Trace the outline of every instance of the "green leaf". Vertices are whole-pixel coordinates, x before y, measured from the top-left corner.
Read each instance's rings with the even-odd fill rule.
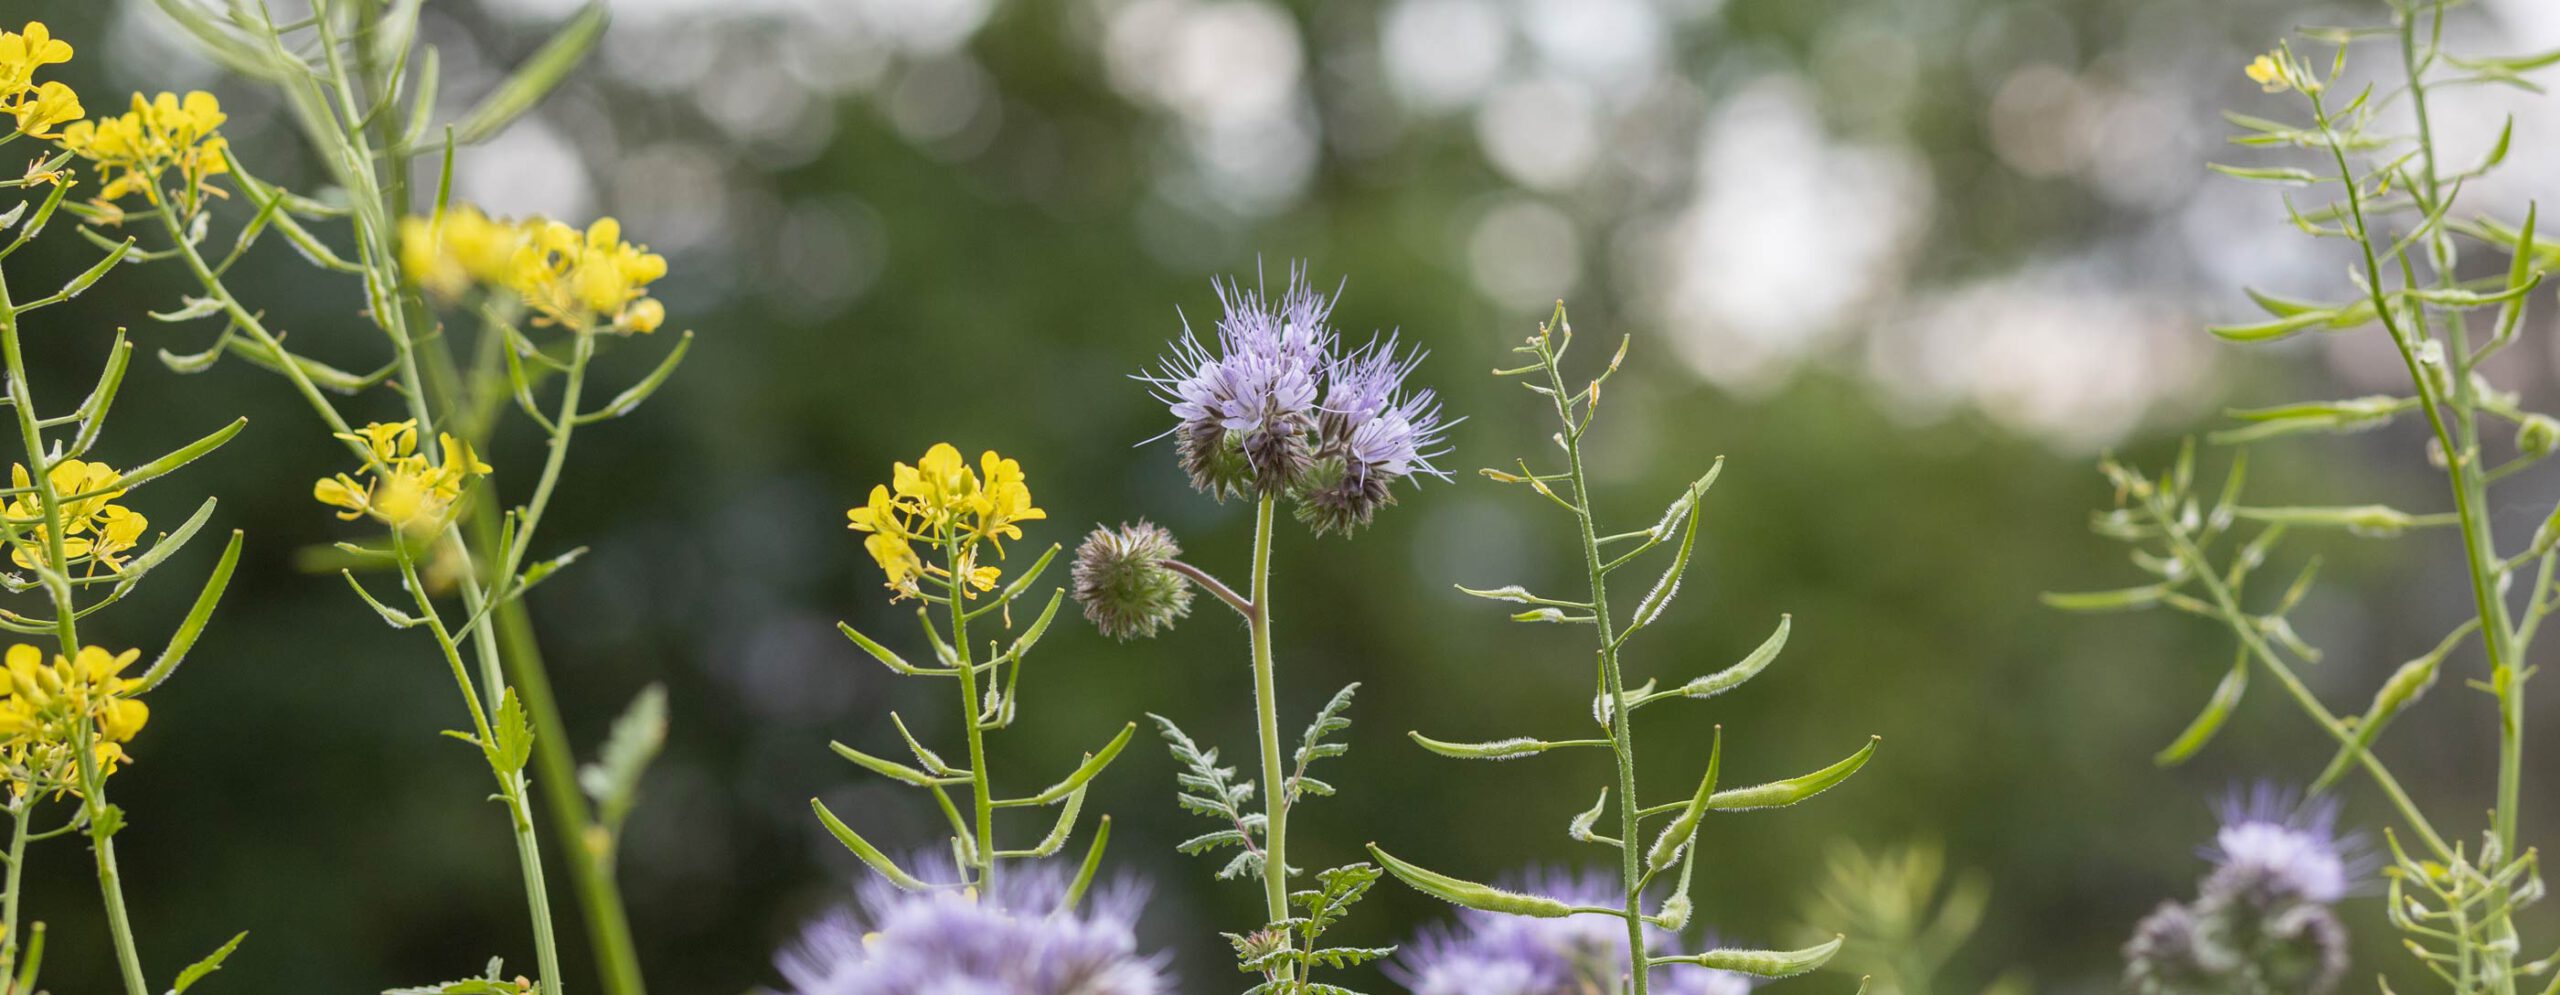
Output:
[[[238,947],[248,934],[244,931],[237,934],[227,942],[207,956],[184,969],[177,975],[170,990],[170,995],[182,995],[198,981],[219,969],[227,958]]]
[[[653,683],[642,690],[611,727],[596,763],[585,765],[579,772],[579,784],[598,805],[598,817],[609,833],[617,833],[637,799],[639,784],[646,770],[663,747],[668,729],[667,694],[663,685]]]
[[[605,3],[591,2],[557,31],[549,42],[455,124],[456,140],[464,144],[478,144],[494,136],[537,104],[583,61],[604,31],[609,18]]]
[[[534,734],[523,705],[513,688],[503,689],[500,705],[493,719],[493,734],[497,740],[490,752],[492,765],[502,774],[513,774],[521,771],[530,757]]]

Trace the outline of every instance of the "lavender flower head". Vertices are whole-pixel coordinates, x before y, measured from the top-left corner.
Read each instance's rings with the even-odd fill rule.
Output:
[[[2262,784],[2244,797],[2236,791],[2219,809],[2222,825],[2204,854],[2214,865],[2192,903],[2166,902],[2142,921],[2125,947],[2128,989],[2147,995],[2213,995],[2233,991],[2329,992],[2347,971],[2346,931],[2330,906],[2347,895],[2372,862],[2353,836],[2337,833],[2334,802],[2299,803],[2293,793]]]
[[[2299,805],[2291,793],[2262,783],[2244,797],[2236,790],[2220,807],[2221,828],[2206,855],[2217,866],[2204,889],[2209,892],[2249,896],[2261,906],[2290,900],[2327,906],[2345,897],[2354,878],[2369,868],[2356,839],[2336,832],[2337,804],[2330,798]]]
[[[1405,386],[1422,354],[1398,348],[1393,336],[1346,351],[1330,320],[1335,297],[1316,292],[1298,266],[1278,298],[1229,280],[1216,286],[1223,313],[1207,342],[1187,327],[1155,371],[1142,375],[1180,423],[1169,433],[1176,438],[1182,464],[1196,488],[1215,496],[1292,497],[1298,516],[1318,532],[1348,533],[1369,522],[1377,509],[1394,502],[1389,485],[1417,474],[1447,478],[1431,461],[1444,452],[1447,426],[1433,391]]]
[[[993,896],[948,889],[904,893],[877,881],[865,887],[857,909],[842,908],[807,925],[798,944],[777,958],[788,995],[1163,995],[1174,990],[1163,969],[1164,957],[1138,954],[1132,925],[1142,897],[1131,890],[1096,896],[1074,911],[1061,910],[1064,890],[1057,876],[1025,868],[1014,872]]]
[[[1156,374],[1146,377],[1182,424],[1175,430],[1183,463],[1196,487],[1215,495],[1281,493],[1295,485],[1312,459],[1306,435],[1313,428],[1321,383],[1337,338],[1329,323],[1334,297],[1319,295],[1306,281],[1303,269],[1293,268],[1288,287],[1277,300],[1230,280],[1215,286],[1224,313],[1215,326],[1214,349],[1187,326]]]
[[[1624,990],[1628,967],[1626,930],[1621,920],[1605,916],[1582,915],[1551,919],[1519,917],[1462,909],[1456,928],[1433,931],[1406,946],[1388,973],[1415,995],[1581,995]],[[1669,995],[1745,995],[1753,984],[1746,975],[1691,966],[1656,969],[1651,989]],[[1525,889],[1578,905],[1615,906],[1623,900],[1615,881],[1601,874],[1570,875],[1532,875]],[[1667,931],[1648,926],[1648,947],[1658,954],[1672,949],[1677,939]]]

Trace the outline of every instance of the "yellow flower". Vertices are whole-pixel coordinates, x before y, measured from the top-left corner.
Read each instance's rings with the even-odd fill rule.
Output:
[[[510,275],[516,254],[528,241],[525,227],[508,221],[492,219],[476,207],[461,204],[435,218],[407,217],[400,222],[401,260],[404,278],[444,299],[459,298],[475,285],[503,285]]]
[[[664,319],[664,307],[646,296],[647,285],[666,274],[666,261],[643,246],[623,241],[618,221],[610,217],[597,220],[583,232],[560,222],[538,219],[525,224],[525,239],[515,250],[505,282],[525,299],[543,323],[559,324],[581,333],[603,330],[640,334],[654,330]]]
[[[2250,79],[2259,84],[2265,92],[2272,93],[2282,92],[2290,88],[2291,84],[2285,67],[2278,53],[2259,54],[2246,68],[2245,72]]]
[[[29,22],[19,33],[0,32],[0,112],[15,118],[17,131],[41,139],[54,138],[54,127],[80,119],[84,113],[74,90],[60,82],[35,83],[34,76],[43,66],[67,62],[73,57],[73,48],[66,42],[52,38],[43,22]]]
[[[153,204],[160,203],[162,174],[174,167],[183,181],[179,206],[193,214],[204,195],[224,196],[223,192],[206,184],[212,178],[229,172],[226,141],[217,131],[227,119],[213,94],[195,90],[182,98],[166,91],[148,100],[139,92],[133,95],[129,112],[119,116],[70,124],[60,135],[62,147],[95,164],[103,184],[98,199],[110,202],[139,191]]]
[[[0,688],[0,736],[7,736],[12,771],[12,790],[24,795],[30,779],[76,792],[76,771],[69,748],[81,738],[87,738],[104,775],[132,759],[121,746],[133,740],[149,721],[149,707],[132,696],[142,689],[142,679],[124,673],[139,656],[137,649],[115,654],[96,646],[84,646],[69,660],[27,644],[16,644],[0,659],[7,671],[7,685]]]
[[[48,470],[47,479],[56,495],[63,529],[62,544],[65,559],[74,562],[87,558],[92,565],[120,573],[124,565],[124,554],[136,547],[148,528],[148,518],[112,502],[126,492],[115,486],[122,476],[107,464],[67,459]],[[0,507],[0,512],[22,531],[11,543],[11,558],[19,567],[33,569],[49,561],[51,533],[39,495],[22,492]],[[25,491],[30,488],[30,477],[24,465],[12,465],[12,488]]]
[[[884,571],[896,598],[921,596],[920,579],[930,577],[948,583],[956,576],[965,598],[994,588],[1001,574],[999,567],[978,564],[977,545],[986,540],[1002,555],[1001,539],[1021,537],[1018,522],[1044,519],[1046,513],[1034,505],[1019,463],[989,451],[982,454],[979,471],[973,471],[954,446],[936,443],[916,464],[894,463],[891,484],[873,487],[866,505],[848,510],[849,528],[869,534],[864,545]],[[925,564],[915,550],[917,543],[944,551],[945,564]]]
[[[7,110],[15,118],[18,131],[35,138],[48,139],[56,137],[55,127],[82,119],[85,113],[76,93],[66,84],[48,80]]]
[[[429,531],[444,526],[472,480],[490,474],[493,468],[481,461],[467,443],[449,434],[439,434],[442,462],[433,461],[418,449],[417,422],[412,420],[395,423],[372,423],[357,431],[339,437],[362,445],[368,452],[366,463],[355,474],[341,473],[314,482],[314,499],[336,508],[342,521],[370,517],[400,530]]]

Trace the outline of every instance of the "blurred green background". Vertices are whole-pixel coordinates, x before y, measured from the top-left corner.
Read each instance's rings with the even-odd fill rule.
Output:
[[[1942,987],[1963,992],[2018,967],[2043,991],[2111,990],[2121,938],[2158,901],[2191,893],[2216,796],[2253,778],[2304,779],[2326,755],[2316,729],[2266,693],[2191,767],[2151,766],[2228,663],[2227,641],[2191,618],[2069,618],[2038,606],[2038,590],[2131,584],[2116,548],[2086,532],[2101,449],[2156,463],[2225,405],[2384,389],[2398,373],[2355,337],[2247,354],[2211,344],[2199,327],[2243,314],[2242,283],[2329,292],[2346,260],[2293,235],[2271,195],[2205,174],[2223,105],[2272,112],[2238,67],[2304,20],[2378,21],[2382,5],[2218,0],[1050,0],[628,0],[596,59],[533,118],[457,160],[457,194],[503,213],[614,214],[673,263],[657,294],[699,341],[682,374],[638,415],[581,434],[544,543],[595,551],[530,597],[581,754],[642,686],[671,689],[675,730],[631,826],[622,872],[651,980],[660,992],[739,992],[776,981],[769,956],[861,872],[808,815],[815,794],[898,850],[939,843],[925,799],[860,773],[824,745],[892,746],[891,707],[943,736],[946,690],[895,679],[834,633],[836,619],[912,646],[841,510],[937,440],[1020,458],[1050,518],[1030,538],[1072,545],[1092,523],[1155,519],[1212,571],[1243,573],[1251,509],[1194,495],[1155,436],[1169,419],[1129,375],[1215,306],[1209,279],[1306,263],[1323,283],[1345,276],[1341,327],[1402,331],[1456,416],[1455,483],[1423,486],[1349,542],[1283,530],[1276,592],[1285,727],[1351,680],[1364,684],[1336,797],[1299,811],[1292,856],[1325,867],[1371,840],[1463,875],[1591,862],[1560,833],[1608,775],[1594,756],[1469,765],[1422,754],[1404,730],[1468,739],[1579,729],[1589,680],[1577,633],[1519,629],[1450,584],[1566,586],[1579,569],[1562,522],[1534,497],[1462,473],[1546,450],[1539,406],[1486,374],[1559,296],[1587,339],[1635,338],[1594,440],[1604,506],[1635,528],[1718,455],[1727,456],[1686,593],[1631,657],[1635,675],[1678,681],[1738,658],[1789,612],[1796,631],[1778,667],[1736,694],[1647,714],[1649,784],[1680,783],[1722,723],[1730,780],[1792,776],[1882,735],[1878,761],[1815,804],[1709,822],[1700,918],[1737,940],[1788,941],[1830,841],[1935,841],[1994,881],[1990,918]],[[128,384],[103,459],[141,459],[245,412],[246,435],[138,507],[171,522],[200,488],[250,540],[239,581],[117,781],[132,826],[119,842],[150,969],[162,978],[244,927],[253,934],[216,984],[363,992],[531,961],[508,838],[473,758],[434,734],[461,721],[429,646],[383,628],[334,577],[297,571],[296,552],[347,534],[308,494],[342,456],[279,382],[235,362],[189,378],[143,361]],[[1030,787],[1143,711],[1171,715],[1236,759],[1253,752],[1243,630],[1207,606],[1172,636],[1124,646],[1062,624],[1026,672],[1026,717],[993,741],[999,770]],[[2298,622],[2331,656],[2308,677],[2342,708],[2469,610],[2451,542],[2298,541],[2330,565]],[[1116,816],[1111,866],[1152,885],[1145,942],[1173,953],[1186,992],[1235,983],[1214,935],[1258,916],[1257,892],[1169,849],[1196,827],[1171,807],[1171,760],[1144,738],[1102,780],[1086,810]],[[130,89],[212,88],[232,113],[231,141],[271,179],[307,185],[316,174],[268,97],[197,60],[148,3],[38,0],[31,11],[81,47],[65,74],[99,111]],[[2440,506],[2419,433],[2401,428],[2259,453],[2261,500]],[[149,323],[182,292],[175,272],[138,269],[43,317],[32,334],[53,394],[86,388],[110,328],[132,324],[143,348],[196,349],[210,332]],[[2459,826],[2488,801],[2490,702],[2448,683],[2385,746],[2419,800]],[[567,0],[438,0],[425,11],[458,110],[573,9]],[[370,356],[357,292],[267,245],[234,275],[242,294],[317,355]],[[54,928],[45,970],[56,991],[103,990],[112,976],[85,857],[67,840],[39,850],[28,901]],[[2470,203],[2511,213],[2552,186],[2553,106],[2482,93],[2447,98],[2457,143],[2485,143],[2501,110],[2518,110],[2518,168]],[[2502,52],[2560,43],[2560,16],[2530,0],[2471,9],[2460,42]],[[1387,885],[1342,938],[1394,943],[1447,910]],[[191,593],[167,580],[106,620],[102,642],[153,645]],[[66,231],[12,262],[11,279],[44,288],[95,257]],[[2500,376],[2532,401],[2553,393],[2548,313]],[[2358,902],[2359,974],[2412,975],[2370,900]],[[2547,473],[2509,486],[2499,524],[2520,540],[2560,491]],[[537,444],[520,433],[497,447],[498,488],[520,501]],[[636,378],[665,338],[609,353],[606,380]],[[2542,707],[2527,755],[2550,757],[2556,716]],[[2355,785],[2348,816],[2377,830],[2385,813]],[[2560,799],[2541,791],[2526,832],[2560,821]],[[583,936],[564,910],[565,953],[583,964]]]

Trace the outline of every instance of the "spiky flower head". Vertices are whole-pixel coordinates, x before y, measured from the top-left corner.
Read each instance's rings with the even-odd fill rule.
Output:
[[[2243,796],[2237,790],[2219,807],[2222,825],[2206,855],[2217,866],[2203,887],[2207,894],[2227,895],[2263,906],[2296,901],[2327,905],[2342,899],[2368,862],[2355,839],[2336,831],[2337,805],[2332,798],[2299,803],[2293,793],[2262,783]]]
[[[1142,520],[1138,524],[1095,528],[1077,549],[1071,575],[1074,595],[1089,620],[1105,634],[1122,641],[1133,637],[1152,637],[1188,614],[1193,594],[1188,579],[1167,565],[1182,552],[1173,537],[1164,529]]]
[[[1444,451],[1446,427],[1433,392],[1404,383],[1422,359],[1419,352],[1399,349],[1393,337],[1347,350],[1330,322],[1335,296],[1317,293],[1302,267],[1293,267],[1287,287],[1276,298],[1231,280],[1215,284],[1223,311],[1212,338],[1204,340],[1187,325],[1156,369],[1142,374],[1179,423],[1168,432],[1195,487],[1216,497],[1289,497],[1297,502],[1297,516],[1320,533],[1351,533],[1393,500],[1391,484],[1416,474],[1446,477],[1430,460]]]
[[[1462,909],[1455,928],[1432,931],[1405,946],[1389,973],[1416,995],[1566,995],[1625,990],[1629,966],[1626,929],[1621,921],[1601,916],[1529,918]],[[1616,906],[1625,900],[1614,878],[1601,874],[1548,874],[1527,875],[1521,889],[1577,905]],[[1650,989],[1672,995],[1743,995],[1752,988],[1748,976],[1693,966],[1655,968]],[[1648,949],[1656,956],[1676,950],[1677,938],[1670,931],[1648,926]]]
[[[949,888],[905,893],[876,882],[863,892],[858,909],[841,909],[808,925],[797,945],[777,958],[789,995],[1159,995],[1173,990],[1160,957],[1139,954],[1133,929],[1139,896],[1127,891],[1099,895],[1076,907],[1065,907],[1063,885],[1055,874],[1028,869],[1008,876],[994,894]]]
[[[2215,865],[2193,903],[2165,903],[2142,922],[2125,946],[2128,989],[2148,995],[2211,995],[2234,991],[2328,992],[2334,989],[2347,968],[2347,933],[2330,906],[2348,893],[2368,862],[2353,837],[2338,834],[2334,802],[2299,803],[2295,794],[2263,784],[2244,796],[2236,792],[2221,807],[2222,826],[2205,854]]]
[[[1417,474],[1448,478],[1430,460],[1446,451],[1446,424],[1432,389],[1407,390],[1405,382],[1424,356],[1420,351],[1398,349],[1395,337],[1382,341],[1376,340],[1337,359],[1329,370],[1327,395],[1319,417],[1315,461],[1298,497],[1297,516],[1320,534],[1335,532],[1347,535],[1370,521],[1377,509],[1394,503],[1391,484]]]

